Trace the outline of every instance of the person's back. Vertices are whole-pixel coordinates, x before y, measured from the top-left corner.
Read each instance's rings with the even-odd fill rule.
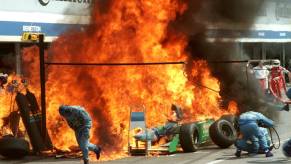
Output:
[[[238,122],[240,126],[243,125],[251,123],[258,123],[259,120],[260,122],[265,124],[267,126],[271,126],[273,125],[273,121],[267,118],[262,114],[258,112],[250,111],[248,112],[246,112],[240,115],[239,120]]]
[[[239,118],[239,124],[244,124],[250,122],[248,123],[255,122],[257,118],[257,117],[251,110],[250,112],[246,112],[240,115]]]
[[[67,111],[65,111],[62,112],[64,113],[63,115],[66,120],[71,128],[75,130],[80,129],[84,127],[86,127],[91,128],[92,124],[91,118],[87,112],[85,111],[83,107],[77,106],[65,106],[62,108]],[[70,114],[67,114],[65,113],[69,111]]]

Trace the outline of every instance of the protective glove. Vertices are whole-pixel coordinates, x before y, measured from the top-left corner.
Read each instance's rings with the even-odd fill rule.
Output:
[[[257,123],[259,127],[268,128],[270,128],[270,126],[268,126],[265,124],[264,123],[262,120],[257,120]],[[271,126],[272,127],[275,125]]]

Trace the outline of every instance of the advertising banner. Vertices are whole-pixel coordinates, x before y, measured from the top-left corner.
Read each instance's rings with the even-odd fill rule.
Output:
[[[90,17],[90,12],[91,0],[1,0],[0,11],[0,42],[16,42],[21,41],[21,36],[23,32],[35,32],[44,33],[46,37],[46,41],[50,42],[59,35],[67,30],[72,27],[76,28],[80,28],[85,25],[89,23]]]
[[[1,0],[0,11],[24,12],[31,12],[50,13],[57,14],[70,15],[87,16],[91,13],[89,13],[89,9],[91,2],[91,0]]]

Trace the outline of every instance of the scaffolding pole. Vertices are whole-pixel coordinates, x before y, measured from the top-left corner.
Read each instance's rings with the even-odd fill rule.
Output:
[[[45,90],[46,92],[45,85],[45,69],[44,52],[44,36],[45,35],[41,34],[39,36],[39,45],[38,43],[39,48],[39,52],[40,70],[40,77],[41,95],[41,104],[42,122],[42,126],[41,131],[44,143],[46,143],[46,135],[47,137],[46,131],[47,133],[46,126],[46,99]]]

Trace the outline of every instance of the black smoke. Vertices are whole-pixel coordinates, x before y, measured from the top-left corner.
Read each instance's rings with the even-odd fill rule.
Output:
[[[260,101],[265,98],[264,97],[257,82],[253,77],[253,76],[247,73],[246,63],[219,63],[216,61],[233,61],[248,60],[250,56],[246,55],[238,54],[239,44],[234,42],[223,42],[219,40],[213,41],[208,40],[208,35],[210,27],[219,27],[216,25],[228,26],[228,28],[235,27],[242,27],[245,29],[249,29],[253,24],[264,4],[263,0],[250,1],[248,0],[205,0],[201,1],[190,1],[188,10],[184,14],[179,16],[169,27],[170,28],[186,34],[189,38],[188,51],[191,55],[188,63],[191,63],[192,60],[203,59],[208,61],[213,74],[221,83],[221,94],[226,103],[230,100],[235,100],[238,104],[241,112],[252,110],[256,110],[268,115],[273,115],[271,111],[275,111]],[[187,66],[191,69],[191,64]]]

